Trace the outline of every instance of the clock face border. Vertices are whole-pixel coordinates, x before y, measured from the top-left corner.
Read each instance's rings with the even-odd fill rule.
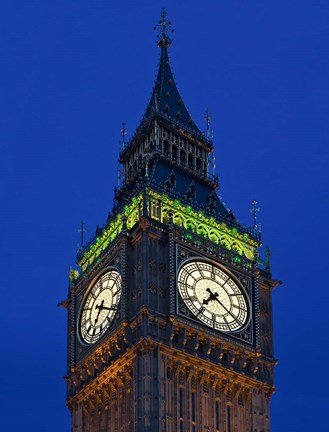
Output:
[[[86,348],[94,346],[98,341],[104,337],[104,336],[115,323],[117,314],[120,309],[120,307],[122,296],[122,275],[119,268],[112,265],[105,268],[92,279],[87,288],[84,294],[80,304],[76,324],[76,333],[79,343]],[[116,303],[117,309],[114,314],[110,323],[102,333],[95,341],[87,342],[83,337],[81,333],[82,322],[82,318],[85,306],[90,294],[97,283],[105,274],[115,272],[119,275],[120,279],[120,289],[119,298]],[[94,299],[96,300],[98,296]]]
[[[176,287],[175,291],[176,295],[176,310],[178,315],[190,320],[212,331],[226,336],[235,337],[244,332],[251,326],[251,333],[253,326],[253,320],[252,293],[250,289],[247,291],[243,284],[233,272],[230,268],[217,261],[199,254],[191,255],[188,254],[186,258],[182,259],[176,267]],[[230,278],[240,291],[246,304],[247,310],[246,312],[247,316],[246,320],[238,329],[225,331],[214,327],[201,320],[186,303],[181,294],[179,287],[179,279],[178,281],[179,274],[182,268],[192,262],[202,262],[210,264],[212,266],[216,267],[222,272]],[[188,310],[188,314],[185,314],[180,311],[180,304]],[[186,252],[190,250],[184,248]]]

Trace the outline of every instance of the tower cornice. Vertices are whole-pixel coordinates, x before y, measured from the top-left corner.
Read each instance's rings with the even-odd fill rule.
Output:
[[[233,369],[228,368],[222,365],[220,358],[217,365],[197,356],[156,341],[151,338],[143,338],[124,353],[125,355],[113,361],[106,351],[106,344],[100,349],[94,352],[92,358],[87,359],[71,371],[65,378],[71,387],[75,387],[76,391],[70,396],[68,396],[67,405],[70,408],[76,404],[86,401],[95,393],[108,383],[119,378],[125,374],[132,380],[132,373],[134,369],[134,363],[139,352],[147,350],[152,351],[157,350],[169,359],[173,367],[186,371],[193,367],[193,374],[203,373],[205,379],[224,383],[232,385],[239,385],[248,390],[261,389],[270,395],[275,391],[273,384],[269,382],[257,379],[257,373],[265,364],[270,370],[275,366],[275,362],[260,358],[259,354],[251,353],[246,356],[243,352],[225,345],[221,345],[218,341],[214,342],[211,349],[217,350],[219,345],[221,350],[230,354],[232,358],[244,356],[245,361],[252,365],[253,371],[253,375],[242,374]],[[88,382],[88,376],[93,371],[98,369],[97,379]],[[124,386],[124,379],[120,379],[119,386]],[[107,365],[108,361],[110,365],[102,370],[101,364]]]

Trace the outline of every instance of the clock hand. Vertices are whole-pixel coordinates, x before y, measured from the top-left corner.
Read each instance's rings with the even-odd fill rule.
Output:
[[[95,309],[99,309],[100,310],[104,308],[103,303],[104,305],[104,299],[103,299],[100,304],[95,306]]]
[[[219,293],[213,293],[210,288],[207,288],[206,291],[209,292],[210,295],[209,295],[208,299],[204,299],[203,302],[203,304],[207,304],[206,305],[210,302],[208,301],[217,300],[218,294]]]
[[[116,310],[116,308],[114,307],[109,307],[103,306],[102,309],[103,311],[103,309],[108,310]]]
[[[99,314],[101,310],[113,310],[117,309],[115,307],[111,307],[103,306],[104,302],[104,301],[103,299],[100,305],[96,305],[95,308],[98,309],[99,309],[98,315]]]
[[[104,301],[104,299],[103,299],[100,304],[101,305],[97,305],[96,304],[95,309],[98,309],[98,313],[94,323],[95,325],[98,321],[101,310],[105,307],[103,307]]]
[[[206,291],[210,293],[208,299],[203,300],[203,304],[208,304],[210,300],[211,301],[213,300],[218,302],[232,318],[240,322],[236,316],[226,308],[224,304],[218,299],[219,294],[215,292],[214,294],[210,289],[211,288],[207,288]]]
[[[224,304],[217,298],[217,297],[216,295],[216,299],[218,302],[225,310],[229,315],[239,322],[240,322],[237,317],[238,316],[236,316],[226,308]]]

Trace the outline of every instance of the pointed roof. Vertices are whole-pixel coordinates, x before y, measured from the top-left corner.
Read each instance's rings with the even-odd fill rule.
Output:
[[[199,135],[203,135],[192,119],[182,99],[175,83],[169,60],[168,52],[166,46],[161,46],[161,54],[159,67],[157,76],[150,101],[147,107],[142,120],[142,124],[155,114],[168,118],[171,121],[180,125],[184,128]]]
[[[204,136],[192,119],[187,109],[177,88],[171,68],[169,59],[168,50],[172,42],[167,33],[167,29],[171,27],[171,23],[166,20],[166,12],[162,10],[161,19],[159,22],[160,32],[157,45],[161,50],[160,61],[156,80],[153,89],[152,95],[141,122],[140,127],[152,117],[159,116],[179,125],[188,131],[199,136]]]

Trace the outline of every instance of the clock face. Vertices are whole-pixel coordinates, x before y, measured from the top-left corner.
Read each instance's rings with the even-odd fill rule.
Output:
[[[118,308],[121,296],[121,277],[118,271],[114,270],[110,270],[103,274],[91,287],[82,306],[79,323],[80,335],[84,343],[90,344],[96,342],[107,330],[113,321]]]
[[[187,307],[195,316],[199,320],[210,327],[223,332],[232,332],[240,330],[248,324],[250,313],[250,307],[248,298],[239,283],[227,272],[220,267],[208,261],[194,260],[182,265],[178,273],[178,290],[181,297]]]

